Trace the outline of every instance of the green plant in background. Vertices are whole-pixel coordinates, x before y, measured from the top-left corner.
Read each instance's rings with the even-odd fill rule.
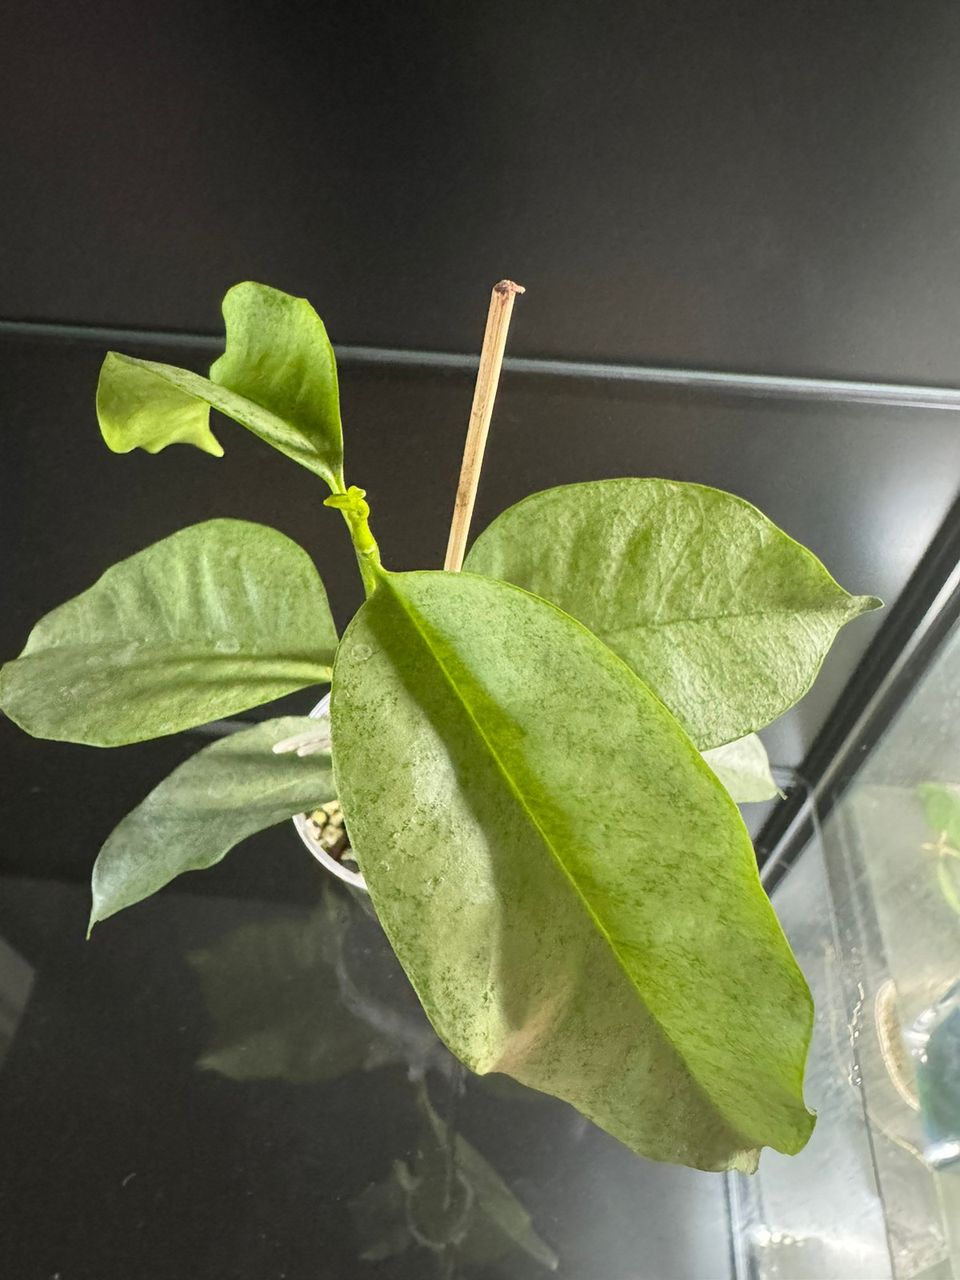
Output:
[[[923,843],[922,850],[936,854],[936,871],[939,888],[944,899],[954,912],[960,917],[960,788],[939,783],[927,782],[919,785],[918,790],[928,824],[937,836],[936,842]]]
[[[367,599],[339,641],[320,579],[305,552],[276,531],[243,521],[215,520],[180,531],[113,567],[88,591],[44,617],[0,676],[0,704],[32,735],[109,747],[176,732],[330,680],[332,749],[304,756],[275,749],[317,725],[304,716],[265,721],[206,748],[163,781],[108,839],[94,867],[91,926],[152,893],[184,871],[212,865],[246,835],[337,797],[377,914],[434,1027],[450,1049],[475,1072],[501,1072],[564,1099],[641,1154],[707,1169],[754,1169],[762,1145],[796,1153],[814,1125],[801,1093],[812,1020],[812,999],[759,881],[752,846],[733,799],[716,775],[772,793],[757,743],[739,744],[806,693],[839,627],[879,603],[844,592],[815,557],[740,498],[695,484],[629,478],[566,486],[535,495],[502,514],[474,544],[462,572],[390,572],[382,566],[363,489],[345,485],[335,360],[323,325],[307,301],[247,282],[225,297],[226,349],[208,376],[110,353],[102,369],[96,404],[104,440],[116,452],[187,443],[219,456],[208,409],[216,408],[324,480],[351,536]]]

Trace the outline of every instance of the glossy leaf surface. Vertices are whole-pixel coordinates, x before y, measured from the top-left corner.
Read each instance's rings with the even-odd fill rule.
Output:
[[[182,873],[211,867],[244,838],[334,798],[329,754],[298,755],[295,751],[276,752],[273,747],[305,730],[316,730],[316,723],[306,717],[282,717],[236,732],[209,745],[172,772],[115,828],[98,855],[92,877],[93,902],[90,927],[124,908],[144,900]]]
[[[717,746],[759,729],[787,710],[809,689],[840,626],[880,603],[875,598],[849,596],[814,556],[780,530],[752,505],[730,494],[699,485],[654,479],[619,479],[564,486],[536,494],[507,510],[481,535],[465,560],[467,570],[512,582],[548,599],[588,626],[642,677],[669,706],[701,750]]]
[[[249,281],[232,288],[225,296],[226,348],[206,378],[188,370],[110,352],[104,361],[97,390],[97,412],[104,440],[114,452],[127,452],[138,446],[153,454],[174,443],[188,443],[219,457],[224,452],[209,427],[209,410],[212,406],[323,479],[335,490],[342,489],[342,437],[335,358],[322,321],[307,301]]]
[[[802,1072],[813,1017],[809,993],[759,882],[752,847],[737,809],[669,712],[629,668],[587,630],[549,604],[505,584],[467,574],[390,574],[352,622],[337,653],[331,711],[337,786],[354,849],[388,936],[438,1032],[452,1050],[477,1072],[499,1071],[567,1100],[641,1154],[710,1169],[752,1167],[763,1144],[794,1152],[805,1143],[813,1121],[802,1104]]]
[[[780,795],[780,790],[772,775],[766,750],[760,738],[754,733],[743,738],[703,752],[703,757],[734,800],[738,803],[761,802],[773,799]]]
[[[189,527],[114,565],[88,590],[46,615],[34,628],[20,657],[0,670],[0,705],[9,717],[34,736],[112,747],[162,736],[252,707],[328,679],[337,639],[323,584],[306,552],[279,532],[258,524],[224,518]]]

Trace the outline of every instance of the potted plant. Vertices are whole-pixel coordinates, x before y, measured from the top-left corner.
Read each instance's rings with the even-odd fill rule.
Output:
[[[546,490],[505,511],[476,541],[458,572],[514,287],[495,289],[484,359],[487,363],[445,571],[392,572],[383,566],[363,489],[345,484],[336,364],[324,326],[308,301],[248,282],[225,296],[226,348],[207,376],[110,352],[101,371],[96,405],[103,438],[114,452],[187,444],[222,455],[208,422],[211,405],[315,474],[346,523],[367,599],[340,638],[309,554],[274,529],[223,518],[185,528],[112,567],[88,590],[44,617],[0,675],[0,706],[32,735],[109,747],[178,732],[312,686],[330,685],[330,741],[307,716],[266,720],[206,747],[162,782],[111,834],[94,865],[91,926],[151,895],[181,873],[213,865],[247,835],[336,799],[378,918],[441,1040],[474,1072],[500,1072],[566,1100],[640,1154],[710,1170],[755,1168],[761,1147],[798,1152],[814,1125],[801,1092],[813,1014],[809,991],[760,884],[749,836],[721,774],[735,787],[762,772],[762,751],[752,736],[806,693],[839,627],[879,603],[844,592],[816,558],[739,497],[698,485],[654,479],[615,479]]]

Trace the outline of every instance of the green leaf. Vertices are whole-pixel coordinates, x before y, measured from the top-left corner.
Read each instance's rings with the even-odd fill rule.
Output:
[[[732,741],[768,724],[802,697],[810,687],[840,626],[881,603],[872,597],[852,597],[838,585],[814,555],[787,536],[752,505],[728,493],[698,485],[654,479],[617,479],[564,486],[536,494],[504,512],[479,538],[464,562],[468,570],[514,583],[548,599],[588,626],[632,667],[668,705],[701,750]]]
[[[783,794],[771,774],[769,760],[764,746],[758,735],[750,734],[744,738],[703,752],[703,757],[736,803],[760,802],[773,799]]]
[[[316,732],[316,722],[307,717],[286,717],[265,722],[212,743],[172,772],[114,830],[99,853],[93,870],[91,926],[146,898],[184,872],[209,868],[244,838],[334,798],[329,754],[314,753],[301,756],[295,751],[275,751],[277,745],[305,731]]]
[[[924,783],[919,785],[918,792],[923,802],[926,818],[930,827],[938,836],[942,834],[949,845],[960,852],[960,788],[936,783]]]
[[[477,1072],[499,1071],[569,1101],[640,1154],[709,1169],[752,1168],[763,1143],[791,1153],[804,1145],[813,1124],[802,1103],[802,1073],[813,1019],[809,992],[759,882],[753,848],[733,802],[663,704],[605,645],[564,613],[515,587],[467,574],[387,574],[341,640],[334,672],[331,715],[337,785],[352,843],[382,923],[435,1028],[451,1050]]]
[[[335,492],[343,489],[342,464],[343,452],[335,358],[323,323],[307,301],[249,281],[235,286],[225,296],[226,348],[206,378],[185,369],[109,352],[102,367],[97,392],[97,411],[103,438],[112,451],[122,453],[140,447],[153,454],[173,443],[188,443],[219,457],[224,452],[208,426],[210,405],[323,479]]]
[[[90,589],[46,615],[32,630],[21,656],[0,669],[0,704],[7,715],[32,735],[101,746],[115,746],[161,736],[236,713],[329,678],[337,638],[324,587],[309,557],[299,546],[275,530],[245,521],[219,519],[186,528],[110,568]]]

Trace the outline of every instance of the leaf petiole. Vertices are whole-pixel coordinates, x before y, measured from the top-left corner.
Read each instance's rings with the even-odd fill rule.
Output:
[[[371,596],[384,572],[380,557],[379,547],[369,527],[370,506],[365,499],[365,490],[352,485],[344,492],[334,493],[324,500],[324,505],[340,511],[346,521],[354,548],[366,596]]]

